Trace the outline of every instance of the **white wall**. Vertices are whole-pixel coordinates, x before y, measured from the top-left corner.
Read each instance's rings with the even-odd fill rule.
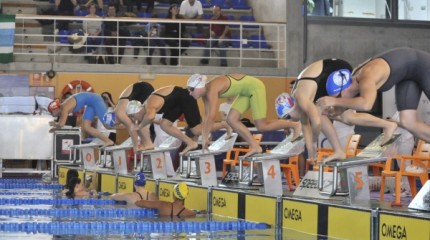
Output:
[[[253,10],[253,14],[257,21],[264,22],[286,22],[286,18],[287,0],[268,0],[270,1],[262,0],[248,0],[248,5],[250,5],[251,6]]]

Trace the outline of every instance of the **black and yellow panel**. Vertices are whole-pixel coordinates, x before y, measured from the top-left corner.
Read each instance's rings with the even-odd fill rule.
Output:
[[[69,169],[65,167],[60,167],[62,166],[58,167],[58,183],[64,185],[66,184],[66,181],[67,173]]]
[[[371,238],[371,212],[367,211],[334,207],[330,206],[328,212],[328,230],[327,232],[329,237],[344,239],[350,239],[365,240]]]
[[[288,229],[293,230],[290,234],[294,235],[301,232],[317,236],[318,232],[318,223],[319,215],[318,217],[319,209],[318,204],[296,201],[287,200],[283,200],[282,206],[282,210],[283,228],[286,228],[287,236],[289,233]]]
[[[161,182],[159,182],[159,190],[158,194],[159,200],[171,202],[173,202],[173,188],[175,184],[171,183]]]
[[[397,215],[388,214],[380,213],[379,232],[379,240],[394,239],[430,239],[430,219],[421,219],[403,216]]]
[[[102,173],[101,176],[101,191],[104,192],[115,193],[117,192],[117,188],[116,183],[117,183],[117,179],[116,175]]]
[[[118,193],[126,193],[133,192],[134,190],[134,177],[131,176],[131,177],[118,176]]]
[[[245,204],[246,202],[245,211],[245,220],[257,222],[263,222],[271,225],[275,225],[276,217],[276,198],[264,196],[250,195],[246,195]]]
[[[156,181],[154,180],[150,180],[146,179],[146,182],[145,189],[151,192],[156,192]]]
[[[189,193],[187,198],[185,202],[185,206],[190,209],[197,210],[207,210],[207,206],[208,192],[207,188],[192,186],[189,185]]]
[[[80,169],[78,169],[78,175],[81,180],[84,180],[84,171]]]
[[[238,205],[239,193],[225,191],[217,190],[213,190],[212,193],[212,213],[217,214],[228,217],[238,218],[238,209],[239,209]]]

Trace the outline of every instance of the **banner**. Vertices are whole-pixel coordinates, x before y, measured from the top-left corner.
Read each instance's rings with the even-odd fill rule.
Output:
[[[13,47],[14,43],[15,25],[15,15],[8,15],[0,14],[0,63],[9,63],[13,61]]]

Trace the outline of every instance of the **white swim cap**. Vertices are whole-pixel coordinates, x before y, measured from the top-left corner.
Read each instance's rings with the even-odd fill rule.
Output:
[[[205,87],[207,81],[207,77],[206,75],[194,74],[188,79],[187,84],[187,86],[193,88],[201,88]]]
[[[139,101],[135,100],[131,100],[133,101],[129,101],[129,103],[128,103],[126,111],[127,115],[131,115],[137,113],[139,111],[140,111],[142,105]]]
[[[289,96],[291,95],[287,93],[282,93],[276,98],[275,103],[275,107],[277,115],[281,118],[286,118],[290,112],[291,113],[294,109],[295,105],[295,101],[293,97]]]

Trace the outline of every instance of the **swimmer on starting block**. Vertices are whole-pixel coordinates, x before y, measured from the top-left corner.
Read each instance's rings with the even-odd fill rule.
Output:
[[[151,94],[142,106],[140,111],[135,113],[134,117],[141,120],[138,127],[139,129],[145,127],[151,123],[153,123],[157,113],[163,113],[163,117],[158,123],[163,130],[170,135],[183,141],[188,146],[179,154],[184,154],[191,150],[198,148],[198,143],[194,141],[189,137],[182,133],[177,127],[173,126],[173,123],[183,114],[190,130],[195,135],[201,135],[202,129],[200,112],[196,100],[189,93],[187,89],[175,86],[168,86],[156,90]],[[232,132],[231,127],[226,123],[221,122],[213,125],[212,132],[226,127],[228,137]]]
[[[309,159],[316,162],[317,146],[317,142],[320,131],[322,131],[329,141],[334,150],[334,154],[323,160],[326,161],[346,159],[346,154],[341,144],[331,119],[337,120],[349,125],[357,125],[383,128],[384,134],[383,144],[389,141],[397,127],[396,123],[382,119],[366,113],[357,113],[351,110],[340,109],[336,109],[340,115],[322,111],[316,106],[315,101],[325,96],[341,96],[346,89],[351,86],[352,79],[351,75],[352,67],[348,62],[340,59],[325,59],[314,62],[307,67],[300,73],[292,90],[292,97],[287,92],[280,95],[275,102],[275,106],[279,117],[284,118],[288,116],[295,120],[300,120],[302,126]]]
[[[265,84],[260,80],[251,76],[240,74],[236,74],[219,76],[208,82],[206,75],[194,74],[188,80],[187,86],[190,93],[195,99],[202,97],[205,107],[206,117],[203,126],[203,132],[202,136],[203,142],[203,149],[207,149],[208,145],[208,135],[214,123],[218,108],[218,98],[225,98],[233,96],[237,96],[231,107],[227,117],[227,123],[243,138],[250,144],[250,151],[246,153],[245,157],[249,156],[253,154],[262,152],[262,148],[253,137],[249,130],[240,120],[243,113],[251,108],[255,126],[260,131],[270,131],[282,129],[286,130],[293,129],[294,133],[293,140],[297,138],[301,133],[301,127],[299,123],[293,122],[286,120],[269,120],[265,117],[267,113],[266,94]]]
[[[135,113],[140,110],[140,105],[144,103],[154,90],[153,86],[146,82],[139,82],[128,86],[121,94],[119,98],[118,103],[115,109],[116,118],[119,122],[123,123],[128,130],[130,136],[132,140],[134,151],[154,149],[154,145],[150,137],[149,124],[148,126],[137,131],[132,131],[133,123],[137,120],[133,117]],[[138,140],[138,135],[140,138],[140,143]]]
[[[343,91],[341,98],[329,97],[324,97],[318,100],[317,104],[324,109],[332,107],[342,107],[354,109],[361,111],[369,111],[373,106],[377,97],[377,92],[382,92],[387,91],[395,86],[396,103],[397,109],[400,114],[400,126],[411,132],[414,136],[427,142],[430,142],[430,126],[422,121],[417,119],[417,108],[423,91],[427,97],[430,97],[430,53],[415,49],[404,47],[389,50],[375,56],[361,64],[353,71],[352,76],[353,76],[351,86]]]
[[[115,143],[105,135],[91,125],[93,120],[97,116],[100,120],[106,119],[105,115],[107,112],[107,108],[102,97],[98,94],[89,92],[80,92],[82,93],[77,93],[68,98],[62,103],[57,99],[51,102],[48,106],[48,111],[55,117],[59,116],[58,121],[52,121],[48,124],[53,127],[48,131],[52,133],[55,129],[61,129],[65,124],[67,120],[68,114],[71,112],[77,112],[84,108],[85,110],[82,117],[83,123],[83,130],[87,132],[90,135],[98,138],[104,142],[103,147],[111,146]],[[108,124],[102,121],[105,127],[109,129],[113,127]]]
[[[158,200],[158,198],[156,194],[145,189],[146,182],[146,178],[144,174],[145,173],[137,173],[134,178],[134,180],[135,192],[127,193],[116,193],[112,195],[111,194],[111,199],[115,200],[116,201],[126,201],[128,205],[134,205],[136,201],[143,200]]]
[[[184,202],[188,195],[189,188],[185,182],[180,182],[173,187],[173,202],[169,202],[158,200],[150,201],[152,200],[140,200],[135,202],[135,205],[139,207],[145,208],[158,209],[158,216],[183,217],[194,217],[196,214],[196,212],[192,210],[185,207]]]

